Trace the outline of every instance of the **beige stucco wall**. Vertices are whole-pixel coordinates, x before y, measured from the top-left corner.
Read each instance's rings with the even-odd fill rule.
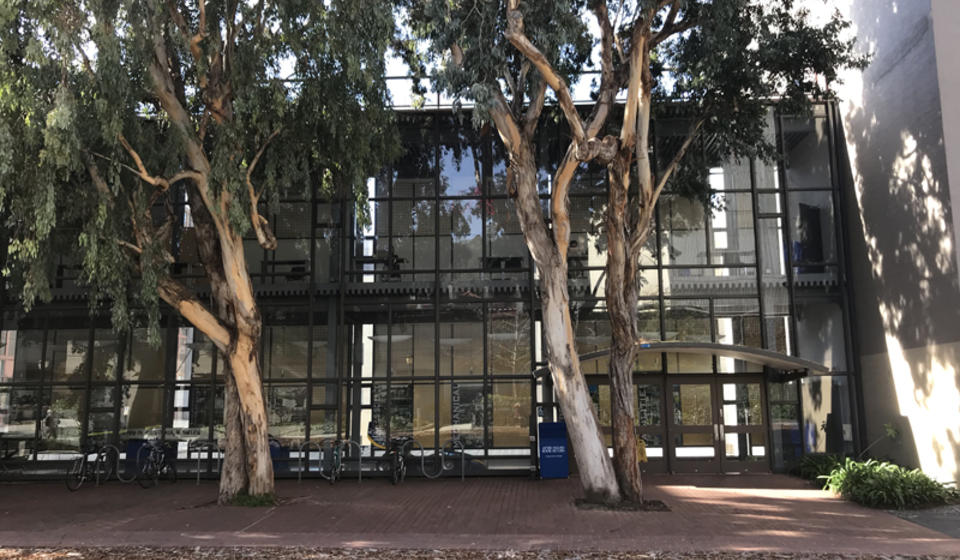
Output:
[[[960,2],[953,0],[840,0],[832,2],[809,0],[810,9],[822,13],[837,8],[852,21],[859,46],[873,55],[866,71],[846,73],[839,88],[840,114],[844,132],[842,177],[845,181],[845,207],[853,304],[856,315],[854,333],[862,378],[863,414],[866,425],[863,446],[879,440],[870,454],[917,466],[940,480],[960,480],[960,248],[956,242],[960,224]],[[895,442],[884,437],[884,424],[891,423],[902,433]]]

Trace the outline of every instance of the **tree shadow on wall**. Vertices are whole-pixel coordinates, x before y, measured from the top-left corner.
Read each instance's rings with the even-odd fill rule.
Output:
[[[853,183],[844,142],[840,142],[843,179],[853,186],[848,208],[853,286],[866,286],[857,277],[872,284],[873,290],[858,297],[860,354],[865,355],[889,353],[899,403],[911,402],[919,409],[929,409],[928,415],[955,414],[954,410],[940,410],[944,403],[955,402],[960,391],[959,352],[939,345],[958,342],[960,318],[960,295],[944,146],[930,8],[892,0],[856,2],[851,12],[860,46],[875,54],[872,63],[863,75],[862,98],[845,100],[860,105],[846,116],[844,125],[855,148],[861,184]],[[941,467],[960,464],[960,442],[948,431],[957,427],[945,426],[948,437],[916,442],[920,446],[931,446]],[[869,371],[864,372],[866,398],[870,399]],[[892,29],[904,30],[899,40],[891,40]],[[871,423],[878,426],[889,419],[871,418]],[[899,349],[887,342],[892,338],[899,342]],[[960,468],[954,467],[954,477],[960,479]],[[946,395],[945,388],[957,391],[953,396]]]

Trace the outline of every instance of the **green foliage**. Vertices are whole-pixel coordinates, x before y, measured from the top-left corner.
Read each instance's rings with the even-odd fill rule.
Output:
[[[272,494],[258,495],[250,495],[246,493],[240,493],[233,498],[230,502],[229,505],[241,507],[272,507],[277,505],[277,500],[276,496]]]
[[[804,455],[799,462],[795,474],[807,480],[815,481],[824,475],[829,475],[836,468],[843,464],[844,459],[841,455],[833,454],[825,454],[813,453]]]
[[[319,183],[325,196],[363,195],[366,180],[399,152],[386,82],[385,54],[394,36],[393,6],[388,0],[243,2],[204,0],[204,20],[193,0],[0,0],[0,234],[9,239],[2,272],[26,308],[50,298],[51,277],[58,265],[79,266],[94,310],[109,304],[115,327],[123,328],[130,319],[130,309],[144,308],[151,324],[157,319],[157,285],[169,272],[168,256],[177,254],[176,231],[182,223],[181,209],[194,185],[189,179],[164,190],[138,178],[137,164],[119,140],[121,134],[137,152],[150,176],[168,178],[190,169],[189,140],[199,144],[210,167],[208,181],[213,196],[227,195],[229,225],[240,236],[252,226],[247,174],[255,154],[264,149],[251,180],[267,205],[284,196],[303,197]],[[189,119],[186,126],[161,105],[151,69],[160,48],[178,101]],[[197,58],[189,47],[196,36]],[[130,250],[130,244],[142,249],[141,256]],[[94,172],[104,186],[97,189]]]
[[[655,33],[664,26],[675,3],[674,26],[684,29],[652,47],[649,61],[653,85],[653,116],[703,121],[700,134],[709,139],[709,149],[688,151],[671,182],[672,191],[706,200],[706,168],[726,160],[755,157],[770,159],[776,154],[766,121],[771,102],[786,114],[808,111],[810,98],[828,98],[842,68],[863,67],[868,59],[855,53],[853,38],[844,38],[851,24],[836,14],[822,25],[812,24],[809,13],[794,6],[793,0],[770,2],[763,0],[680,0],[659,4],[650,0],[605,3],[617,37],[613,63],[617,90],[623,92],[628,84],[628,62],[621,53],[628,51],[636,26]],[[422,54],[432,65],[434,86],[456,98],[475,102],[474,121],[485,121],[491,98],[502,93],[507,100],[531,96],[540,79],[537,70],[522,71],[526,59],[503,37],[507,24],[507,1],[477,2],[470,0],[406,0],[406,28],[425,45]],[[593,19],[592,4],[579,0],[551,2],[520,2],[525,34],[569,85],[586,71],[599,70],[597,56],[590,53],[600,45],[599,26],[586,26]],[[686,135],[683,129],[674,141],[661,146],[658,156],[668,162]],[[462,63],[456,65],[450,52],[454,44],[463,51]],[[596,97],[600,83],[594,78],[592,89]],[[653,18],[640,17],[652,9]]]
[[[943,504],[960,500],[960,493],[932,479],[918,469],[909,469],[887,462],[879,462],[874,460],[858,461],[848,457],[845,462],[832,470],[829,474],[819,476],[825,482],[825,488],[850,500],[869,507],[903,509]]]

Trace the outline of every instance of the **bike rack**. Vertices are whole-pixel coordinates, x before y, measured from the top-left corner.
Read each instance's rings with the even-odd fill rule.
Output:
[[[452,448],[459,445],[461,456],[461,481],[465,481],[465,447],[461,440],[458,438],[456,439],[451,439],[446,443],[450,443]],[[442,448],[445,449],[446,445]]]
[[[308,470],[310,463],[309,453],[315,445],[318,452],[318,461],[319,473],[322,478],[329,480],[329,477],[324,474],[323,469],[323,442],[318,442],[310,440],[305,440],[299,447],[298,470],[298,483],[302,481],[303,468],[304,464],[304,451],[306,448],[307,460],[306,462]]]
[[[116,468],[115,473],[119,481],[123,483],[129,483],[136,480],[136,471],[131,478],[125,479],[121,474],[121,470],[120,466],[121,462],[119,449],[116,445],[108,444],[101,447],[98,451],[98,455],[102,454],[111,449],[115,452],[116,460]],[[99,470],[97,470],[97,485],[99,485]]]
[[[461,481],[465,480],[465,447],[459,439],[450,439],[438,450],[435,449],[434,455],[440,457],[440,470],[436,473],[432,475],[428,474],[425,467],[425,450],[423,446],[415,440],[411,440],[407,442],[401,447],[400,452],[405,454],[406,445],[414,444],[421,452],[421,472],[424,477],[433,480],[439,478],[442,473],[449,468],[446,465],[446,459],[441,452],[448,446],[445,444],[451,444],[451,448],[459,446],[461,453]]]
[[[362,453],[362,449],[361,445],[357,442],[352,440],[341,440],[348,445],[346,446],[352,445],[356,446],[357,451],[358,479],[359,484],[362,480],[362,460],[363,458]]]
[[[208,461],[214,451],[219,451],[219,444],[214,440],[196,440],[188,443],[188,455],[190,451],[194,451],[198,452],[197,458],[196,481],[196,485],[200,484],[200,469],[202,458],[201,452],[206,451],[208,455]],[[221,466],[221,458],[217,457],[217,470],[219,473]]]

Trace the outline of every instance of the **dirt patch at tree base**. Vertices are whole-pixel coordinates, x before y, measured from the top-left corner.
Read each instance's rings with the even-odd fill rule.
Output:
[[[665,512],[669,512],[670,508],[663,502],[659,500],[647,500],[640,502],[625,501],[612,505],[589,502],[583,499],[578,499],[574,502],[577,508],[584,510],[617,511]]]

